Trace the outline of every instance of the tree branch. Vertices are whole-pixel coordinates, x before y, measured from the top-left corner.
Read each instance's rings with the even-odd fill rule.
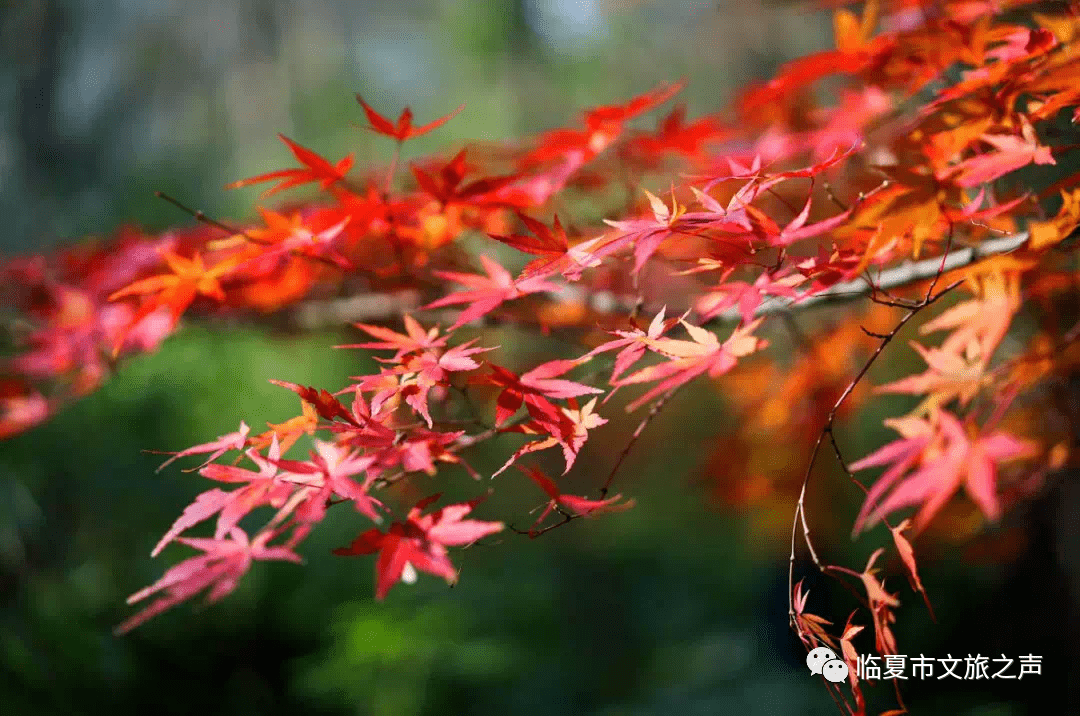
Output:
[[[826,572],[826,566],[821,561],[812,543],[806,515],[805,500],[810,479],[824,440],[828,436],[835,446],[835,439],[833,435],[835,418],[840,408],[886,348],[905,325],[922,310],[958,286],[960,282],[954,282],[935,294],[927,293],[924,299],[910,309],[895,325],[891,331],[883,336],[876,348],[833,405],[815,442],[802,482],[792,523],[788,569],[788,585],[789,619],[791,627],[795,629],[800,637],[805,636],[796,618],[793,599],[794,585],[794,568],[796,553],[798,529],[801,524],[803,539],[813,563],[820,572]],[[945,262],[939,257],[932,260],[937,262],[936,276],[940,277]],[[850,475],[850,469],[841,459],[844,470]]]
[[[908,260],[893,268],[880,272],[872,286],[865,277],[838,283],[816,294],[795,300],[782,297],[771,297],[759,306],[753,315],[758,316],[797,311],[823,303],[853,299],[878,291],[885,291],[932,278],[936,275],[969,265],[986,257],[1010,252],[1020,247],[1029,238],[1027,232],[989,240],[976,245],[919,261]],[[403,291],[395,293],[371,293],[331,299],[306,301],[289,310],[284,318],[286,325],[299,330],[313,330],[358,322],[376,322],[395,318],[409,311],[419,319],[437,322],[453,322],[457,311],[419,311],[423,301],[418,291]],[[559,303],[586,303],[595,311],[608,314],[632,312],[641,299],[637,296],[620,296],[607,291],[590,292],[580,286],[568,285],[547,296]],[[715,316],[710,322],[738,322],[742,316],[736,307]]]

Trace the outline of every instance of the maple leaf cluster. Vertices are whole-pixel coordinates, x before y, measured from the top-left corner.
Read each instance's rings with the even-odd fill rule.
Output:
[[[885,521],[914,589],[926,597],[909,540],[940,519],[961,489],[988,521],[997,520],[1031,481],[1070,461],[1067,434],[1021,418],[1015,406],[1038,401],[1049,379],[1077,372],[1079,331],[1044,316],[1046,306],[1078,294],[1075,230],[1080,221],[1080,174],[1034,186],[1074,146],[1055,142],[1060,125],[1080,122],[1080,16],[1070,7],[1028,12],[1025,0],[918,2],[871,0],[860,11],[835,11],[836,47],[785,64],[770,81],[746,89],[732,108],[691,120],[677,105],[648,130],[638,119],[674,99],[682,83],[659,87],[624,102],[585,110],[577,123],[510,145],[471,144],[447,155],[415,158],[399,173],[409,140],[469,116],[464,107],[420,126],[407,107],[394,122],[357,95],[368,131],[395,143],[390,167],[355,167],[352,154],[335,162],[285,136],[280,137],[300,165],[237,181],[230,188],[275,182],[263,196],[310,184],[320,192],[315,200],[259,210],[258,222],[234,226],[203,217],[196,227],[149,236],[128,228],[110,240],[12,260],[1,267],[5,296],[23,319],[0,385],[0,437],[38,425],[68,401],[94,390],[129,355],[152,351],[189,315],[274,313],[356,284],[390,308],[354,324],[371,339],[338,348],[377,351],[378,369],[334,391],[275,380],[300,398],[301,413],[254,436],[248,426],[173,457],[208,456],[196,471],[219,486],[201,493],[156,546],[155,554],[173,541],[201,550],[131,600],[164,594],[120,627],[124,631],[207,588],[219,600],[256,559],[299,561],[295,549],[335,504],[349,503],[368,525],[342,555],[375,555],[376,597],[424,572],[455,582],[451,552],[506,529],[534,537],[577,518],[625,509],[633,502],[607,494],[623,458],[669,398],[688,386],[718,386],[744,420],[721,436],[709,472],[724,474],[726,499],[735,504],[798,499],[795,518],[818,569],[862,583],[879,653],[896,653],[891,627],[899,601],[876,575],[877,550],[861,572],[824,564],[811,544],[804,499],[822,445],[831,446],[854,487],[865,469],[884,468],[853,519],[856,534]],[[394,506],[452,465],[483,481],[528,478],[547,499],[530,529],[469,517],[481,499],[431,508],[438,496]],[[594,499],[567,485],[583,448],[611,426],[602,413],[619,391],[637,391],[624,407],[644,417]],[[886,421],[901,437],[850,463],[842,456],[836,422],[880,392],[917,396],[916,408]],[[536,365],[510,366],[474,327],[493,323],[529,326],[568,337],[572,353]],[[963,291],[968,295],[919,325],[920,337],[946,333],[938,346],[910,340],[926,370],[869,388],[866,373],[906,323]],[[810,613],[801,583],[791,584],[791,622],[806,646],[837,646],[828,620]],[[493,475],[481,475],[466,461],[469,448],[509,433],[527,437]],[[861,296],[869,308],[798,324],[793,316],[804,307]],[[568,215],[568,198],[612,207],[601,224]],[[562,453],[563,477],[543,473],[531,454],[551,449]],[[845,659],[854,665],[860,625],[849,620],[838,641]],[[1013,337],[1012,323],[1025,310],[1037,315],[1034,336]],[[270,517],[252,536],[239,525],[258,509]],[[313,443],[307,460],[283,457],[305,435]],[[861,686],[853,679],[851,714],[866,711]],[[471,256],[461,238],[486,235],[486,248]],[[215,520],[212,538],[183,536],[207,520]],[[421,298],[405,308],[392,300],[405,288]],[[914,521],[891,525],[890,516],[915,507]],[[619,207],[611,199],[635,183],[642,186]]]

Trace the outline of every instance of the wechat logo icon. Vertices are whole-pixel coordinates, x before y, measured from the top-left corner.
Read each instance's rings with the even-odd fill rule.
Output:
[[[807,667],[814,676],[819,674],[832,683],[840,683],[847,679],[849,672],[847,664],[840,660],[832,650],[824,646],[819,646],[809,652],[806,659]]]

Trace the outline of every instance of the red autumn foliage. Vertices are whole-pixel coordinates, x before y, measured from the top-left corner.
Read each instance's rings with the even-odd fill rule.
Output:
[[[925,12],[908,0],[886,0],[835,13],[836,47],[784,65],[772,80],[744,91],[732,112],[687,120],[680,106],[649,130],[630,123],[674,98],[682,84],[660,87],[626,101],[585,111],[582,121],[503,148],[476,146],[412,160],[409,169],[353,166],[352,154],[335,163],[282,136],[301,165],[238,181],[231,188],[278,180],[266,195],[314,182],[323,193],[310,203],[261,212],[260,221],[232,229],[211,221],[155,237],[124,229],[111,242],[10,260],[0,268],[4,296],[29,324],[0,381],[0,438],[29,429],[104,381],[116,362],[156,349],[185,314],[275,312],[361,279],[381,310],[355,318],[371,340],[343,347],[384,352],[379,369],[334,391],[274,380],[300,397],[302,413],[253,437],[247,427],[173,456],[209,455],[195,470],[210,480],[240,486],[201,492],[153,551],[174,541],[201,550],[129,600],[166,593],[118,628],[129,629],[210,587],[211,602],[229,594],[254,559],[300,561],[294,550],[336,503],[352,503],[366,529],[340,554],[376,556],[376,597],[422,570],[452,582],[458,577],[448,547],[463,547],[503,529],[503,522],[463,519],[479,502],[451,504],[426,514],[436,495],[380,527],[398,509],[391,486],[443,480],[446,466],[470,468],[461,452],[510,432],[529,436],[496,474],[515,463],[548,497],[529,535],[633,505],[606,494],[627,452],[670,397],[687,387],[722,390],[742,419],[718,441],[727,483],[720,491],[737,504],[780,500],[789,507],[818,569],[861,585],[878,654],[897,653],[893,625],[901,600],[883,586],[876,549],[862,571],[824,563],[811,542],[803,497],[816,486],[811,475],[830,445],[855,488],[855,472],[884,467],[852,519],[856,533],[885,521],[911,586],[926,598],[911,538],[934,523],[951,500],[969,499],[988,521],[996,521],[1026,493],[1013,487],[1069,463],[1068,430],[1014,409],[1019,396],[1036,405],[1051,381],[1080,370],[1079,330],[1040,316],[1052,301],[1076,300],[1080,190],[1066,191],[1078,182],[1052,129],[1080,118],[1080,16],[1069,7],[1027,13],[1025,0],[939,2]],[[919,396],[918,406],[885,422],[902,436],[849,464],[841,453],[842,419],[868,399],[866,372],[909,321],[924,335],[949,331],[938,345],[911,341],[927,368],[878,386],[876,391]],[[588,487],[542,473],[530,454],[558,446],[569,474],[586,444],[611,445],[613,422],[599,414],[619,389],[640,391],[625,407],[643,415],[602,486]],[[488,359],[489,337],[462,337],[489,322],[558,330],[576,345],[572,356],[511,369]],[[789,584],[791,626],[808,649],[827,644],[853,665],[860,625],[814,615],[801,582]],[[640,183],[642,201],[611,208],[602,224],[573,220],[560,198],[603,197],[630,177]],[[417,127],[407,107],[393,123],[357,96],[371,131],[403,144],[456,118],[464,108]],[[844,299],[870,308],[829,313],[831,322],[797,326],[801,307]],[[532,257],[518,275],[500,262],[508,246]],[[781,334],[787,320],[798,354],[780,368]],[[250,537],[237,523],[265,507],[272,515]],[[282,457],[304,435],[316,436],[307,460]],[[853,679],[846,713],[865,713],[862,685]],[[477,233],[491,238],[473,257],[458,238]],[[181,536],[216,515],[214,537]],[[1032,331],[1012,330],[1022,310],[1036,317]],[[395,301],[403,287],[421,298],[407,307]],[[912,507],[914,521],[887,522]],[[564,518],[539,528],[554,511]]]
[[[299,145],[283,135],[279,135],[280,139],[289,147],[298,161],[305,165],[306,169],[289,169],[272,172],[229,184],[226,189],[241,188],[252,184],[281,179],[279,184],[264,192],[263,197],[317,180],[324,191],[332,184],[343,179],[353,165],[353,156],[349,155],[333,165],[311,150]]]

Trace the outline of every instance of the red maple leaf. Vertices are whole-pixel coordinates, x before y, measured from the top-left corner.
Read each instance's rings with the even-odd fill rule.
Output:
[[[549,167],[544,170],[500,187],[493,192],[489,203],[493,206],[501,206],[524,210],[544,205],[567,184],[570,179],[589,159],[587,153],[579,149],[571,149],[562,157],[560,162]]]
[[[599,106],[585,111],[583,117],[586,129],[559,129],[545,132],[538,147],[521,159],[522,163],[527,166],[556,159],[565,159],[577,155],[582,162],[593,158],[612,144],[621,133],[625,122],[667,101],[681,90],[685,83],[679,83],[658,87],[618,105]]]
[[[501,205],[507,203],[494,197],[483,198],[507,186],[519,178],[518,174],[496,176],[477,179],[462,186],[461,184],[468,169],[465,160],[466,150],[462,149],[452,160],[431,173],[416,164],[410,164],[410,168],[420,188],[425,192],[436,199],[443,205],[467,203],[482,205]]]
[[[798,90],[807,86],[821,78],[837,73],[856,73],[868,65],[874,56],[865,50],[858,51],[825,51],[805,56],[784,64],[771,80],[744,93],[740,101],[741,109],[746,113],[756,112],[771,105],[783,105],[785,98],[799,95]]]
[[[831,252],[826,250],[824,246],[819,244],[816,256],[807,258],[797,263],[796,268],[805,277],[814,281],[807,291],[811,294],[823,290],[848,277],[855,268],[859,265],[860,257],[859,253],[850,249],[839,249],[834,243]]]
[[[585,124],[589,127],[595,129],[610,123],[622,124],[626,121],[652,109],[669,100],[685,86],[685,82],[681,81],[676,83],[659,86],[618,105],[599,106],[588,110],[584,113]]]
[[[553,511],[560,508],[568,510],[574,515],[586,517],[605,512],[621,511],[631,509],[635,504],[633,500],[619,503],[623,495],[618,494],[606,499],[594,500],[579,496],[562,494],[552,479],[535,467],[516,465],[519,470],[535,482],[551,499],[545,509],[536,521],[530,531],[535,534],[536,527]]]
[[[475,507],[475,501],[450,505],[423,516],[422,511],[442,495],[436,494],[420,501],[411,509],[404,522],[394,522],[386,533],[374,528],[362,533],[348,547],[332,550],[335,555],[350,556],[379,553],[376,563],[376,599],[382,600],[393,585],[399,581],[410,583],[415,580],[415,569],[443,578],[452,585],[457,579],[457,574],[445,547],[465,545],[503,529],[503,523],[462,519]]]
[[[554,216],[553,227],[549,229],[547,225],[520,212],[516,212],[518,217],[534,235],[532,236],[518,234],[508,235],[488,234],[492,238],[526,253],[542,256],[556,257],[565,254],[569,249],[568,239],[557,215]]]
[[[441,126],[454,117],[464,109],[464,103],[450,113],[427,124],[417,127],[412,125],[413,115],[412,110],[408,107],[404,108],[395,124],[374,110],[357,93],[356,98],[363,109],[369,121],[371,130],[383,135],[394,138],[400,143],[427,133]]]
[[[575,399],[569,399],[571,407],[561,409],[566,419],[560,422],[554,434],[550,434],[544,439],[528,442],[516,451],[492,477],[499,475],[516,462],[523,455],[561,445],[565,462],[564,474],[569,472],[588,437],[588,430],[607,424],[608,420],[593,412],[598,398],[594,397],[583,406],[579,408]],[[552,423],[533,420],[508,428],[506,432],[519,432],[530,435],[544,434],[552,431]]]
[[[269,379],[271,383],[288,389],[298,394],[302,400],[312,405],[320,416],[327,420],[332,420],[340,418],[353,425],[359,427],[361,422],[326,389],[318,390],[312,387],[274,379]]]
[[[502,425],[524,404],[533,419],[545,425],[558,425],[565,417],[549,400],[574,398],[589,394],[603,393],[602,390],[557,377],[581,364],[582,360],[554,360],[539,366],[519,376],[511,371],[494,364],[488,363],[493,373],[474,377],[469,381],[475,384],[490,384],[504,388],[497,399],[496,425]]]
[[[706,116],[689,123],[685,122],[686,110],[685,105],[679,104],[659,123],[657,131],[653,134],[637,137],[629,143],[630,151],[655,161],[661,159],[667,152],[675,152],[688,156],[700,155],[705,144],[725,139],[731,131],[726,128],[714,117]]]
[[[278,137],[287,145],[304,168],[300,168],[280,170],[237,181],[227,185],[225,189],[234,189],[268,181],[281,180],[279,184],[265,191],[261,196],[265,197],[286,189],[305,184],[314,181],[319,181],[321,189],[326,189],[335,182],[342,180],[353,165],[353,157],[351,153],[333,165],[325,159],[314,152],[294,142],[282,134]]]

